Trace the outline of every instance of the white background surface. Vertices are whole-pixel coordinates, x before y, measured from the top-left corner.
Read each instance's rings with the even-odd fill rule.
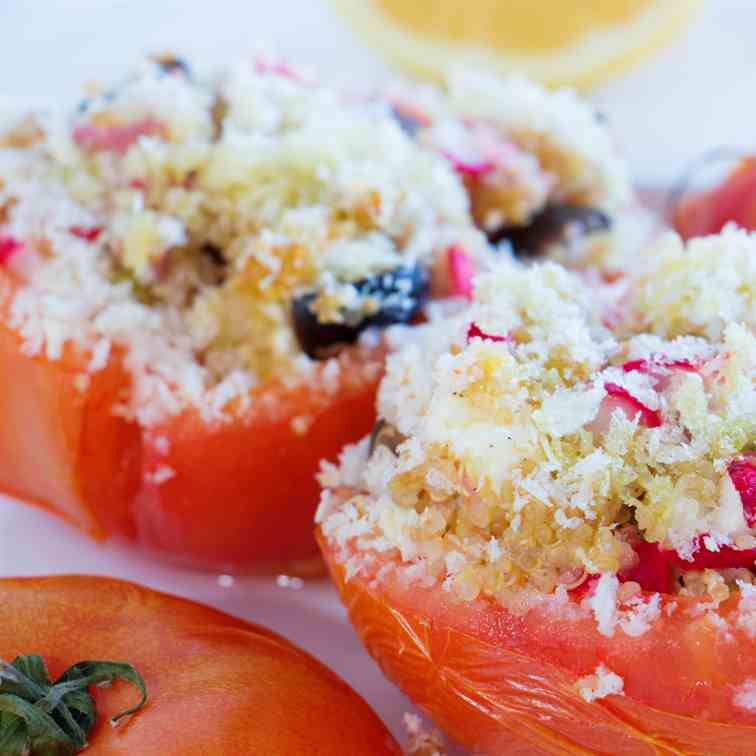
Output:
[[[290,58],[316,64],[329,73],[375,78],[384,66],[350,34],[324,3],[317,0],[214,0],[193,3],[188,0],[0,0],[0,94],[42,102],[78,99],[81,81],[115,79],[143,52],[174,50],[209,63],[230,61],[263,42],[272,45]],[[710,0],[686,36],[660,56],[595,94],[595,99],[610,118],[627,153],[638,182],[663,186],[676,178],[689,160],[709,147],[721,145],[753,146],[756,140],[754,82],[756,64],[756,3],[751,0]],[[53,519],[0,498],[0,575],[66,572],[113,574],[202,601],[274,628],[319,657],[360,691],[402,740],[401,714],[412,707],[383,678],[361,649],[329,584],[310,580],[299,590],[278,587],[273,578],[245,578],[223,588],[215,576],[179,572],[151,563],[136,555],[94,545]]]

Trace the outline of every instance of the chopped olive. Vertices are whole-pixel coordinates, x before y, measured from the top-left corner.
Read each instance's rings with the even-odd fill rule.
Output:
[[[353,343],[359,335],[359,331],[347,325],[339,323],[320,323],[310,307],[316,295],[309,293],[293,299],[292,313],[295,331],[302,350],[309,356],[315,358],[322,354],[327,348],[337,344]]]
[[[394,106],[391,110],[392,115],[400,127],[409,137],[414,138],[422,127],[421,121],[409,114],[403,112]]]
[[[294,298],[292,305],[292,314],[295,331],[303,351],[312,357],[316,357],[335,345],[355,342],[361,332],[369,327],[385,327],[393,324],[410,322],[426,299],[429,283],[427,271],[416,265],[412,267],[402,267],[362,279],[352,284],[356,290],[361,300],[371,299],[377,308],[374,313],[369,315],[349,310],[342,311],[343,322],[321,322],[312,307],[318,295],[314,290]]]
[[[228,265],[220,249],[212,244],[206,243],[199,248],[199,257],[197,261],[198,265],[197,269],[201,280],[205,283],[211,286],[221,286],[226,279]]]
[[[561,243],[566,244],[573,240],[608,230],[611,226],[611,218],[600,210],[591,207],[554,204],[549,206],[532,218],[527,226],[502,228],[489,235],[490,242],[497,243],[506,240],[511,243],[514,253],[519,256],[538,256],[544,254],[550,246]]]
[[[201,253],[208,258],[215,264],[220,267],[225,265],[226,263],[225,259],[220,249],[216,246],[209,243],[204,243],[200,249]]]
[[[395,454],[398,446],[406,439],[398,430],[395,426],[380,417],[375,424],[371,432],[369,446],[369,455],[372,455],[378,447],[384,446]]]

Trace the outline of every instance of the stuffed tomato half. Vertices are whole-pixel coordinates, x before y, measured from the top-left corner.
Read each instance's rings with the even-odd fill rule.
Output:
[[[256,58],[218,75],[198,74],[176,57],[150,60],[120,85],[93,92],[71,116],[4,114],[0,127],[0,367],[6,380],[0,404],[5,420],[0,436],[0,490],[51,509],[98,538],[124,537],[172,560],[204,569],[305,568],[317,554],[311,523],[318,496],[316,465],[373,428],[375,393],[386,352],[417,319],[426,318],[429,300],[464,301],[471,296],[471,275],[495,255],[563,255],[579,266],[615,257],[625,247],[611,225],[630,197],[624,168],[591,110],[571,96],[548,93],[529,83],[463,79],[441,91],[405,86],[375,94],[331,89],[282,64]]]
[[[324,489],[318,514],[320,543],[355,628],[386,674],[456,739],[477,754],[751,754],[756,745],[756,236],[732,230],[684,244],[673,234],[664,237],[649,251],[643,271],[627,274],[625,294],[607,319],[605,283],[592,288],[552,262],[517,272],[505,267],[477,278],[472,306],[447,322],[430,325],[390,359],[379,392],[379,421],[371,436],[343,451],[339,466],[325,465],[320,476]]]

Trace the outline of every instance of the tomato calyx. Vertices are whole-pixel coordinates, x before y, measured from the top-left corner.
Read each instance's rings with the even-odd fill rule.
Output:
[[[72,756],[87,746],[87,739],[97,719],[96,703],[89,691],[90,686],[106,686],[118,678],[131,683],[142,693],[138,704],[110,718],[113,726],[123,718],[137,713],[147,702],[147,692],[143,678],[130,664],[111,661],[82,661],[68,668],[55,682],[51,681],[44,660],[38,655],[18,656],[11,664],[0,660],[0,751],[11,756],[45,756],[52,754],[59,756]]]

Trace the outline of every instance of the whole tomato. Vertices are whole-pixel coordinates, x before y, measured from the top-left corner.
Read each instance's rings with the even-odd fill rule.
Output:
[[[53,681],[74,664],[74,672],[99,668],[78,663],[84,660],[114,660],[131,666],[130,681],[143,681],[147,694],[146,704],[111,728],[109,718],[135,707],[141,695],[134,687],[118,682],[112,688],[91,687],[98,714],[93,728],[88,732],[86,753],[95,756],[242,756],[283,756],[352,754],[356,756],[399,756],[401,750],[376,715],[347,684],[309,655],[272,632],[201,605],[119,580],[82,576],[0,579],[0,597],[4,618],[0,626],[0,659],[6,662],[25,656],[27,668],[34,669],[28,657],[39,655]],[[19,702],[8,694],[14,672],[7,663],[0,678],[0,714]],[[0,752],[7,753],[9,730],[18,722],[0,715]],[[60,743],[48,743],[49,750],[35,750],[34,743],[29,754],[72,754]],[[79,722],[86,705],[79,697],[66,706]],[[64,712],[57,710],[58,721],[64,721]]]

